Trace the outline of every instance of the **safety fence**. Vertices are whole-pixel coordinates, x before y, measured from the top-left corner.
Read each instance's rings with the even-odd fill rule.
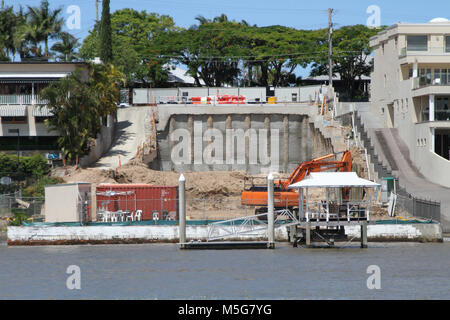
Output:
[[[110,222],[138,221],[148,220],[165,221],[178,220],[178,198],[161,198],[135,199],[132,194],[125,196],[121,196],[120,199],[101,199],[96,201],[96,216],[92,215],[93,221]],[[211,196],[213,197],[195,198],[186,198],[186,216],[188,220],[206,220],[210,221],[223,220],[238,218],[254,215],[256,209],[264,206],[260,206],[246,205],[244,200],[244,204],[239,196],[224,197],[220,196]],[[288,204],[278,204],[277,208],[288,208]],[[267,198],[257,201],[263,204],[267,202]]]
[[[428,219],[439,222],[441,221],[440,202],[436,202],[431,200],[422,199],[414,196],[408,193],[403,194],[396,194],[396,210],[397,214],[406,213],[414,217],[419,218]]]
[[[45,198],[35,197],[22,197],[19,192],[15,192],[17,193],[5,194],[0,195],[0,217],[11,217],[17,214],[25,215],[30,218],[34,216],[35,217],[41,216],[43,213],[43,207],[45,202]]]

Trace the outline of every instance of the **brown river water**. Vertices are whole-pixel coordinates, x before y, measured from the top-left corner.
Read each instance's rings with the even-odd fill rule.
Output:
[[[230,250],[212,251],[179,250],[176,244],[110,245],[15,247],[0,246],[0,299],[450,299],[450,242],[428,244],[420,243],[369,243],[369,249],[360,249],[356,243],[349,247],[332,249],[320,248],[311,249],[293,248],[287,244],[279,243],[274,250]],[[70,265],[78,265],[80,289],[69,290],[65,283],[71,275],[65,272]],[[371,275],[366,270],[371,265],[379,266],[381,289],[368,289],[367,280]]]

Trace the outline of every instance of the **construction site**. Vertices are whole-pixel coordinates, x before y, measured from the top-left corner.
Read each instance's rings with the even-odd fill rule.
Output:
[[[209,242],[217,240],[262,239],[268,228],[268,214],[273,208],[276,231],[273,236],[279,241],[289,241],[294,244],[315,241],[334,246],[334,242],[361,239],[361,247],[367,247],[367,235],[372,240],[440,241],[443,231],[434,232],[440,217],[433,212],[429,215],[415,214],[397,191],[402,188],[391,174],[381,175],[373,163],[373,158],[363,142],[364,135],[356,124],[358,116],[354,109],[343,110],[334,107],[333,100],[324,97],[320,100],[301,103],[277,102],[257,105],[249,104],[214,104],[214,100],[196,104],[179,103],[175,105],[162,104],[119,108],[111,146],[96,160],[78,167],[66,166],[52,168],[51,175],[62,179],[62,184],[45,187],[46,198],[40,210],[24,225],[54,227],[57,232],[67,232],[66,236],[40,235],[41,239],[29,238],[30,228],[20,229],[10,228],[9,244],[124,243],[163,241],[180,241],[181,219],[185,219],[191,234],[188,238]],[[431,231],[385,231],[384,226],[427,222]],[[352,177],[342,175],[338,182],[308,186],[315,179],[322,179],[315,173],[354,173]],[[273,178],[272,206],[267,179],[269,175]],[[184,195],[180,194],[180,174],[185,180]],[[76,226],[89,226],[89,235],[77,230]],[[139,226],[160,227],[145,233]],[[273,247],[273,242],[263,240],[261,247]],[[258,243],[246,242],[244,246],[256,247]],[[332,174],[324,180],[334,180]],[[96,232],[94,227],[116,229],[100,229]]]
[[[187,219],[198,220],[212,220],[236,218],[253,214],[256,206],[250,200],[247,206],[241,196],[246,184],[252,179],[259,178],[262,182],[268,174],[255,169],[245,170],[248,164],[239,165],[241,170],[236,170],[229,164],[230,170],[220,171],[220,165],[210,171],[201,171],[201,166],[209,166],[202,164],[196,165],[200,170],[190,170],[187,166],[176,171],[175,165],[171,163],[170,159],[164,158],[167,146],[167,133],[177,120],[182,125],[183,118],[187,127],[200,108],[208,108],[204,106],[191,106],[192,115],[185,114],[166,117],[167,106],[162,105],[157,107],[138,107],[119,111],[119,117],[121,112],[140,112],[152,110],[158,128],[165,128],[157,131],[159,141],[156,141],[151,117],[148,125],[144,123],[139,129],[133,126],[139,132],[144,132],[147,125],[147,135],[137,134],[146,137],[145,142],[138,145],[134,155],[126,156],[124,152],[117,152],[118,145],[123,143],[121,137],[116,137],[116,143],[104,157],[90,167],[84,168],[58,168],[52,173],[62,177],[67,183],[82,182],[91,182],[94,188],[101,184],[146,184],[158,186],[177,186],[180,171],[186,176]],[[338,153],[331,158],[338,161],[349,144],[353,163],[352,169],[361,177],[369,178],[363,151],[346,137],[351,137],[351,126],[341,126],[338,121],[332,126],[328,126],[327,131],[333,130],[329,137],[325,137],[311,122],[307,122],[305,129],[298,129],[289,122],[287,131],[298,141],[299,147],[288,143],[284,144],[298,152],[286,151],[290,157],[281,157],[280,172],[272,172],[277,179],[288,179],[298,165],[323,156]],[[296,106],[296,109],[303,109],[300,124],[309,119],[307,112],[318,113],[321,109],[316,105]],[[220,115],[220,110],[209,108],[210,115],[197,115],[204,119],[207,126],[213,126],[211,118]],[[276,105],[271,107],[281,109],[265,116],[272,119],[281,116],[277,113],[286,111]],[[387,208],[380,208],[374,212],[380,218],[387,217]],[[324,197],[323,191],[314,191],[310,196],[319,199]],[[258,114],[246,114],[243,119],[245,124],[245,117],[254,119],[262,116]],[[331,114],[327,112],[323,119],[331,122]],[[233,126],[242,124],[233,119]],[[286,135],[282,131],[280,140],[285,139]],[[137,145],[134,141],[127,141],[127,144]],[[332,168],[326,171],[335,171],[340,168]],[[163,166],[163,170],[151,169]],[[232,105],[226,111],[231,112]],[[335,147],[331,142],[333,136]],[[158,117],[162,112],[164,117]],[[165,166],[160,163],[170,163]],[[264,116],[261,121],[264,125]],[[307,136],[302,137],[301,133]]]

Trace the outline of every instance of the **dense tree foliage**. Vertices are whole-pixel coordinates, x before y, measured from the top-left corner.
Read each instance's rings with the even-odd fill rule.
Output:
[[[111,63],[113,58],[112,49],[112,38],[111,25],[110,4],[110,0],[102,0],[102,13],[100,25],[100,56],[101,60],[105,63]]]
[[[49,46],[49,39],[60,39],[59,44],[64,46],[63,52],[60,51],[61,46],[56,46],[54,51],[61,54],[56,58],[60,59],[64,56],[75,60],[76,39],[62,30],[63,25],[62,8],[51,9],[48,0],[42,0],[39,6],[27,6],[25,10],[21,5],[16,13],[12,7],[2,7],[0,10],[0,60],[9,60],[17,54],[22,61],[28,59],[41,59],[48,60],[54,58]]]
[[[96,138],[101,129],[102,123],[107,116],[115,112],[117,104],[119,100],[119,88],[124,85],[124,79],[122,74],[113,65],[107,64],[103,65],[91,65],[88,74],[79,69],[69,76],[51,84],[42,91],[41,97],[48,100],[47,106],[50,110],[55,115],[46,120],[46,125],[51,129],[59,132],[58,143],[66,158],[70,160],[75,160],[78,164],[78,157],[86,153],[89,149],[91,140]]]
[[[156,35],[164,34],[168,32],[176,29],[173,20],[169,16],[130,9],[118,10],[111,14],[112,45],[113,53],[113,57],[112,62],[118,69],[124,73],[128,81],[136,81],[141,82],[146,85],[152,83],[154,86],[163,85],[167,79],[168,67],[164,64],[170,59],[154,59],[151,52],[154,50],[153,39]],[[80,50],[80,55],[84,60],[89,60],[99,56],[100,40],[98,30],[100,26],[96,25],[90,33],[85,39]]]
[[[360,79],[364,75],[369,76],[374,61],[370,55],[371,51],[369,44],[369,39],[373,36],[377,34],[380,30],[368,28],[362,25],[355,25],[353,26],[345,26],[336,30],[333,34],[333,71],[334,75],[339,74],[347,91],[344,93],[349,97],[353,97],[357,94],[355,86],[355,79]],[[328,56],[325,54],[320,54],[314,60],[311,72],[311,76],[322,75],[328,75]]]

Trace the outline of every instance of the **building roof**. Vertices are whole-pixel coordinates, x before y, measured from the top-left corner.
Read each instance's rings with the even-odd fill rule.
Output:
[[[186,84],[190,84],[194,85],[195,83],[195,79],[191,76],[187,75],[187,70],[185,70],[176,66],[172,66],[169,70],[168,82],[182,83]],[[201,85],[205,85],[204,81],[200,79],[200,83]]]
[[[303,180],[297,183],[290,185],[289,188],[325,188],[329,187],[333,188],[350,187],[379,187],[380,184],[358,177],[355,172],[313,172]]]

